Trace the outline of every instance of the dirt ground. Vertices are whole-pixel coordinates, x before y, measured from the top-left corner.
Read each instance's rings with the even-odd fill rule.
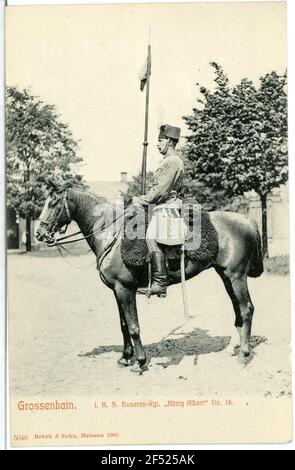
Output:
[[[34,254],[22,254],[9,254],[8,259],[8,273],[10,389],[14,397],[28,395],[37,397],[70,395],[75,396],[109,396],[130,395],[140,396],[143,392],[158,396],[165,395],[167,390],[190,396],[222,395],[233,396],[286,397],[291,394],[291,370],[289,300],[289,277],[264,275],[257,279],[249,279],[249,288],[255,308],[251,343],[253,348],[250,357],[245,361],[228,355],[225,350],[233,330],[234,315],[230,301],[219,278],[212,269],[187,282],[188,301],[190,312],[194,317],[184,324],[184,318],[180,285],[171,286],[166,299],[137,297],[142,340],[148,357],[148,369],[141,377],[117,364],[122,348],[122,339],[116,303],[111,290],[104,286],[96,270],[94,255],[71,256],[66,260],[81,269],[75,268],[59,257]]]

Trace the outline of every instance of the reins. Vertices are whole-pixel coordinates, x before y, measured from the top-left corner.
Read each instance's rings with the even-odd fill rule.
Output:
[[[113,238],[109,244],[105,247],[102,253],[97,260],[87,265],[82,267],[74,265],[74,264],[67,260],[67,259],[63,254],[61,250],[61,248],[65,251],[70,254],[73,254],[63,246],[63,244],[58,243],[50,246],[55,246],[62,257],[65,261],[73,267],[77,268],[78,269],[84,269],[89,267],[93,265],[97,262],[97,264],[100,272],[100,269],[102,263],[105,258],[109,253],[118,239],[119,234],[124,224],[122,224],[118,231],[114,234],[113,233]],[[100,275],[104,282],[107,283],[107,281],[104,277],[101,272],[100,273]],[[82,254],[85,254],[91,251],[90,247],[89,250]],[[119,218],[118,216],[118,218],[114,220],[114,222]],[[112,225],[110,223],[108,227]]]
[[[60,238],[56,239],[55,243],[50,244],[47,246],[53,247],[66,244],[68,244],[84,240],[86,240],[91,237],[96,235],[96,234],[105,232],[108,228],[112,226],[115,222],[125,215],[125,210],[124,212],[114,219],[113,218],[112,222],[102,228],[96,230],[91,232],[91,233],[80,238],[71,240],[68,240],[69,238],[73,237],[82,233],[81,231],[76,232]],[[62,241],[64,242],[61,244],[60,242]],[[66,228],[66,230],[68,225],[67,223]],[[64,241],[63,240],[67,240],[69,241]]]
[[[77,269],[85,269],[95,264],[97,262],[95,261],[85,266],[77,266],[69,261],[66,256],[64,256],[61,250],[61,248],[65,251],[70,254],[72,254],[70,251],[65,248],[60,244],[59,243],[56,247],[58,251],[61,256],[65,261],[66,262],[73,267]],[[92,250],[90,249],[86,252],[82,254],[85,254]]]
[[[84,236],[79,238],[73,239],[72,238],[82,233],[81,230],[71,234],[56,239],[54,243],[48,243],[48,247],[56,247],[59,253],[66,262],[72,266],[78,269],[83,269],[93,265],[97,262],[99,270],[103,260],[111,250],[118,238],[118,236],[124,224],[122,224],[117,232],[113,234],[113,237],[111,241],[105,248],[100,256],[97,260],[86,266],[82,267],[76,266],[66,259],[66,258],[62,252],[61,249],[70,254],[73,254],[62,245],[73,243],[80,241],[89,239],[99,233],[104,233],[109,227],[113,226],[115,222],[122,218],[125,214],[125,209],[124,212],[111,221],[108,225],[99,228]],[[56,218],[56,222],[52,226],[52,228],[58,224],[59,220],[65,208],[67,216],[67,221],[63,230],[59,230],[59,233],[65,233],[71,220],[71,217],[68,205],[67,197],[68,195],[68,190],[66,190],[64,194],[62,199],[62,203],[58,214]],[[91,247],[86,252],[81,254],[85,254],[91,251]]]

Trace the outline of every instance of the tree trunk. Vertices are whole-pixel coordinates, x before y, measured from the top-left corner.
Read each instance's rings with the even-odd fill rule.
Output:
[[[28,215],[26,218],[26,251],[29,252],[32,250],[31,237],[31,219]]]
[[[262,244],[263,256],[267,258],[269,257],[268,248],[268,243],[267,222],[267,194],[265,194],[260,196],[261,198],[262,219]]]

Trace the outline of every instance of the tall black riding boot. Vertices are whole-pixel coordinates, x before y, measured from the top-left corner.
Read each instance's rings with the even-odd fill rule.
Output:
[[[137,290],[138,293],[145,294],[149,297],[151,295],[157,295],[160,297],[166,297],[167,287],[167,273],[166,268],[165,257],[163,253],[159,251],[154,251],[151,255],[151,261],[152,279],[151,288],[141,288]]]
[[[160,295],[166,296],[167,286],[167,273],[166,268],[165,257],[163,253],[159,251],[154,251],[156,252],[152,252],[151,261],[152,274],[151,295],[155,294]]]

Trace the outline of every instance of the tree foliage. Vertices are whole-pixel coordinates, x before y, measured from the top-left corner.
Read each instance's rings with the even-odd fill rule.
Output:
[[[228,78],[221,67],[214,62],[210,64],[214,68],[216,88],[212,91],[204,87],[200,87],[202,98],[198,100],[198,107],[194,108],[192,115],[183,117],[191,133],[187,138],[187,143],[183,150],[185,156],[188,162],[187,169],[187,176],[190,181],[199,183],[217,193],[221,192],[229,198],[242,195],[246,192],[254,190],[259,194],[261,200],[263,213],[262,222],[264,246],[264,252],[267,252],[267,243],[266,202],[269,192],[287,182],[288,176],[287,137],[287,96],[285,91],[287,80],[286,73],[280,76],[274,71],[260,78],[260,84],[258,88],[254,86],[253,82],[245,78],[234,87],[230,87]]]
[[[16,87],[12,86],[6,89],[6,139],[7,173],[7,205],[18,212],[21,217],[34,219],[38,217],[44,204],[44,189],[40,177],[41,175],[58,179],[70,179],[82,182],[82,178],[78,175],[74,175],[71,166],[82,160],[77,154],[78,143],[74,139],[68,125],[61,121],[54,106],[44,104],[39,98],[35,97],[27,90],[20,91]]]
[[[128,182],[128,187],[125,196],[126,201],[127,201],[134,196],[138,196],[142,194],[141,188],[142,182],[142,176],[140,172],[138,175],[134,176],[130,182]],[[146,187],[149,188],[151,184],[153,176],[154,175],[152,171],[148,171],[146,174]]]
[[[202,205],[203,209],[208,211],[224,209],[222,210],[228,210],[232,209],[233,199],[227,196],[224,190],[212,190],[212,188],[206,185],[200,180],[191,178],[190,173],[190,161],[185,158],[183,159],[184,163],[184,201],[187,202],[193,203],[197,202]]]
[[[257,90],[249,79],[243,79],[237,86],[230,88],[228,79],[221,67],[215,63],[211,63],[215,73],[216,87],[213,92],[203,87],[199,88],[204,98],[199,100],[200,107],[193,109],[193,115],[183,117],[191,133],[188,137],[184,153],[189,161],[188,175],[190,179],[202,182],[209,188],[219,191],[224,191],[228,197],[241,195],[248,191],[254,190],[260,195],[266,195],[275,188],[285,183],[288,177],[287,156],[287,96],[285,91],[286,81],[286,74],[280,76],[274,71],[260,78],[260,85]]]

